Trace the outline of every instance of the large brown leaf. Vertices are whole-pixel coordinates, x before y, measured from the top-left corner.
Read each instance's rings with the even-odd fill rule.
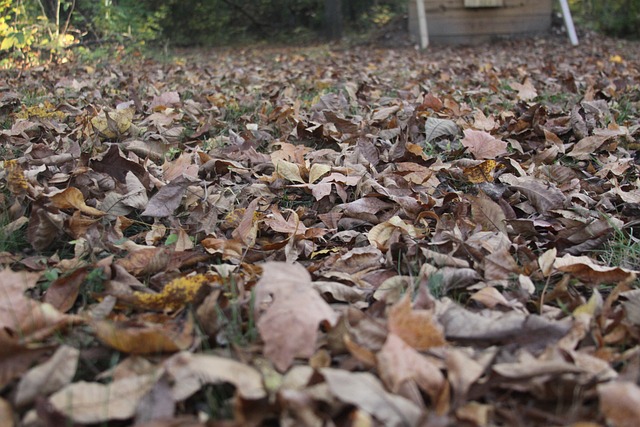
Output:
[[[384,389],[378,379],[370,373],[366,372],[355,373],[344,370],[329,368],[325,368],[320,370],[334,396],[344,402],[354,405],[372,415],[385,426],[418,426],[421,414],[419,407],[403,397],[391,394]]]
[[[320,323],[325,321],[331,325],[335,325],[339,317],[321,297],[313,287],[310,276],[306,269],[298,264],[291,264],[271,262],[262,265],[263,274],[255,288],[256,306],[259,311],[257,326],[261,336],[265,343],[265,354],[279,370],[284,371],[290,366],[296,357],[308,358],[313,354],[316,348],[317,331]]]

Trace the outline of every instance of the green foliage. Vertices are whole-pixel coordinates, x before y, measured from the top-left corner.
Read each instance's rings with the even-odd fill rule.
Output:
[[[26,66],[35,65],[56,60],[64,60],[67,56],[66,47],[76,41],[75,36],[69,31],[68,20],[62,19],[66,10],[68,14],[72,13],[72,2],[63,0],[57,0],[52,11],[44,6],[52,2],[42,1],[28,1],[0,0],[0,54],[0,68],[7,68],[19,65]]]
[[[171,44],[180,46],[191,45],[219,45],[261,39],[281,40],[287,42],[295,41],[300,42],[316,40],[323,27],[324,13],[324,0],[213,0],[206,2],[190,0],[172,0],[166,3],[168,12],[162,21],[163,35]],[[352,0],[342,2],[342,13],[346,28],[364,31],[386,24],[395,17],[405,12],[406,0]]]
[[[156,5],[148,1],[122,0],[115,2],[111,0],[99,1],[83,0],[78,2],[77,11],[72,22],[79,28],[86,32],[89,37],[99,40],[107,40],[111,38],[118,42],[126,42],[144,43],[158,38],[160,30],[160,23],[165,17],[168,7],[161,2]]]
[[[616,37],[640,38],[640,0],[571,0],[571,6],[576,12],[577,18],[583,21],[597,30]]]

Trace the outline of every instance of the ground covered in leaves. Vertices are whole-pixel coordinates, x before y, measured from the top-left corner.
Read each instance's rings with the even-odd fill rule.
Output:
[[[635,270],[640,270],[639,214],[640,44],[588,36],[574,49],[562,38],[510,41],[475,47],[385,50],[366,47],[264,48],[193,52],[165,61],[123,59],[1,72],[0,81],[0,387],[0,426],[118,425],[171,426],[346,426],[637,425],[640,415],[640,294]]]

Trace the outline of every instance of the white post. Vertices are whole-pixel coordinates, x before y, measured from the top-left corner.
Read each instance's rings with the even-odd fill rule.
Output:
[[[570,10],[568,5],[567,0],[560,0],[561,7],[564,20],[571,43],[574,46],[578,45],[578,40],[575,29]]]
[[[424,3],[424,0],[416,0],[417,11],[419,28],[419,45],[421,49],[425,49],[429,44],[428,32],[426,15]]]

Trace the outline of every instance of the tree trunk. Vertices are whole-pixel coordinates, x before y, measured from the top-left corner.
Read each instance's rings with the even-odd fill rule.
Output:
[[[343,30],[342,11],[342,0],[325,0],[325,33],[328,40],[337,40],[341,39]]]

